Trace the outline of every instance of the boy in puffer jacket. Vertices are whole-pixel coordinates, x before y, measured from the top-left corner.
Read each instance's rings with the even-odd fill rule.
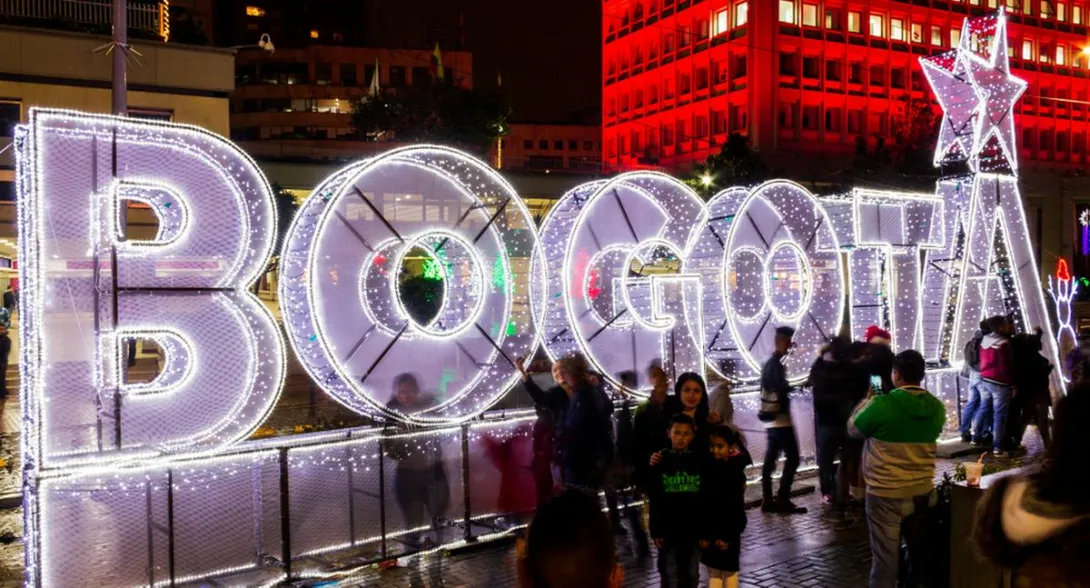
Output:
[[[897,585],[902,529],[909,548],[912,575],[924,574],[922,541],[926,530],[914,525],[904,525],[906,518],[927,508],[933,485],[936,455],[936,442],[946,419],[944,404],[920,386],[925,374],[925,362],[919,351],[907,350],[895,356],[891,378],[896,388],[888,394],[872,395],[856,408],[849,420],[849,433],[866,439],[863,462],[863,473],[867,488],[866,509],[872,555],[870,588],[892,588]]]

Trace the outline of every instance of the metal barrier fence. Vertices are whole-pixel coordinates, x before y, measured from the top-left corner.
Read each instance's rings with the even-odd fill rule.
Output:
[[[521,517],[537,503],[532,468],[532,410],[490,415],[459,427],[413,431],[360,428],[250,441],[221,456],[28,476],[25,506],[28,534],[36,532],[40,541],[27,537],[28,580],[43,586],[100,585],[175,585],[207,580],[230,585],[258,585],[293,579],[335,577],[374,563],[432,549],[462,545],[503,535]],[[757,417],[758,393],[734,394],[735,425],[744,432],[755,463],[749,475],[756,479],[764,455],[765,435]],[[812,466],[815,447],[810,395],[803,391],[793,398],[792,408],[804,466]],[[930,374],[928,386],[948,406],[948,434],[957,435],[958,373],[944,370]],[[617,410],[618,418],[633,411]]]

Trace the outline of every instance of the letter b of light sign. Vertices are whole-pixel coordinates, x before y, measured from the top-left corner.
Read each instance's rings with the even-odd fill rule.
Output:
[[[272,315],[248,290],[265,268],[277,234],[274,202],[265,178],[245,154],[216,135],[196,128],[59,111],[31,110],[29,123],[18,135],[20,259],[24,276],[21,319],[25,414],[28,420],[28,458],[44,469],[172,455],[214,453],[247,435],[264,420],[278,397],[284,374],[284,345]],[[163,351],[165,363],[153,382],[126,382],[126,347],[139,339],[154,341]],[[126,240],[125,221],[131,202],[158,216],[158,233],[152,240]]]

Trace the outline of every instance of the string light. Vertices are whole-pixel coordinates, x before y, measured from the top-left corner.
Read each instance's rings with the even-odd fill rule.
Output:
[[[281,254],[280,304],[290,341],[306,371],[321,388],[356,413],[396,420],[408,433],[363,428],[238,443],[262,422],[278,396],[284,372],[283,343],[269,313],[247,290],[265,268],[277,231],[269,184],[248,157],[224,139],[188,126],[35,109],[15,138],[23,296],[20,301],[27,584],[73,583],[66,571],[89,526],[131,520],[145,526],[148,496],[160,500],[170,470],[173,492],[225,509],[253,509],[255,527],[211,539],[212,550],[261,537],[262,469],[286,454],[292,503],[309,500],[339,518],[348,504],[324,498],[325,484],[375,472],[387,443],[397,443],[406,458],[437,458],[444,446],[526,437],[533,411],[504,412],[499,418],[481,417],[519,377],[512,360],[534,353],[539,339],[554,359],[581,350],[611,385],[617,373],[664,358],[673,372],[710,370],[739,383],[754,383],[778,325],[795,326],[798,346],[786,365],[791,379],[801,380],[820,346],[841,330],[847,283],[852,292],[847,311],[853,333],[870,323],[889,327],[896,347],[921,346],[929,359],[952,366],[928,370],[928,386],[955,415],[961,343],[985,313],[1011,311],[1024,326],[1049,325],[1017,185],[1011,106],[1026,86],[1006,68],[1005,15],[966,20],[959,50],[921,62],[945,112],[935,163],[966,159],[974,175],[940,180],[934,196],[861,190],[820,200],[787,180],[725,190],[705,205],[687,186],[664,174],[638,172],[579,186],[563,196],[538,229],[513,188],[481,162],[451,149],[427,146],[401,149],[343,168],[320,184],[293,220]],[[438,314],[424,323],[412,318],[397,282],[406,254],[422,248],[444,290]],[[135,337],[153,339],[167,359],[155,381],[124,383],[124,340]],[[379,539],[361,531],[348,538],[314,524],[293,537],[296,555],[324,553]],[[92,415],[111,414],[85,399],[111,400],[121,393],[123,448],[95,444]],[[146,203],[160,220],[155,240],[127,240],[122,233],[122,199]],[[433,402],[415,407],[390,407],[393,379],[414,372]],[[223,559],[183,573],[186,582],[254,569],[264,564]],[[96,292],[115,278],[121,288],[184,288],[186,292],[118,293],[117,327]],[[96,569],[119,570],[123,584],[148,581],[120,563],[132,556],[118,551],[91,556]],[[91,497],[108,497],[117,517],[97,517]],[[742,394],[739,408],[755,412],[757,396]],[[117,178],[105,169],[117,144]],[[426,530],[390,528],[387,537]],[[1045,353],[1056,362],[1055,343],[1048,339]],[[251,495],[230,484],[246,479]],[[76,318],[78,335],[61,319]]]
[[[1062,345],[1065,332],[1069,337],[1069,341],[1073,343],[1078,339],[1072,323],[1072,302],[1078,291],[1078,282],[1073,279],[1065,259],[1059,258],[1055,278],[1049,275],[1049,293],[1055,304],[1056,317],[1059,324],[1055,336],[1058,347]]]
[[[1022,329],[1040,326],[1051,332],[1017,180],[1018,160],[1016,151],[1013,106],[1026,89],[1028,83],[1010,74],[1006,14],[1002,6],[995,14],[965,19],[958,49],[941,55],[919,59],[945,115],[935,158],[936,166],[952,159],[967,161],[973,175],[939,182],[936,193],[946,201],[947,239],[943,249],[929,252],[924,274],[924,311],[946,311],[946,320],[925,326],[923,342],[928,359],[951,363],[960,362],[964,342],[973,335],[981,318],[995,314],[1011,314]],[[1049,338],[1044,341],[1044,353],[1054,365],[1059,365],[1056,342]],[[1054,369],[1053,384],[1062,390],[1062,382]],[[966,130],[972,124],[971,136]]]

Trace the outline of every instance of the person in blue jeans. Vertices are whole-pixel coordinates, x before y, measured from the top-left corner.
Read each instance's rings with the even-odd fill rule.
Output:
[[[965,371],[968,378],[968,399],[962,410],[960,425],[962,441],[969,442],[979,445],[984,442],[984,434],[992,429],[992,415],[990,411],[981,411],[981,399],[979,386],[981,381],[980,366],[980,350],[982,339],[992,331],[988,318],[980,323],[980,328],[966,345],[964,353],[965,357]],[[976,429],[976,436],[972,435],[972,429],[978,413],[983,414],[983,424]]]
[[[981,406],[974,420],[976,435],[982,436],[986,413],[992,412],[992,432],[993,453],[998,454],[1002,451],[1009,405],[1013,392],[1014,370],[1010,339],[1013,329],[1012,322],[1005,317],[992,317],[989,321],[992,331],[982,339],[980,351],[980,368],[981,380],[978,388],[980,392]],[[983,439],[973,439],[979,443]]]

